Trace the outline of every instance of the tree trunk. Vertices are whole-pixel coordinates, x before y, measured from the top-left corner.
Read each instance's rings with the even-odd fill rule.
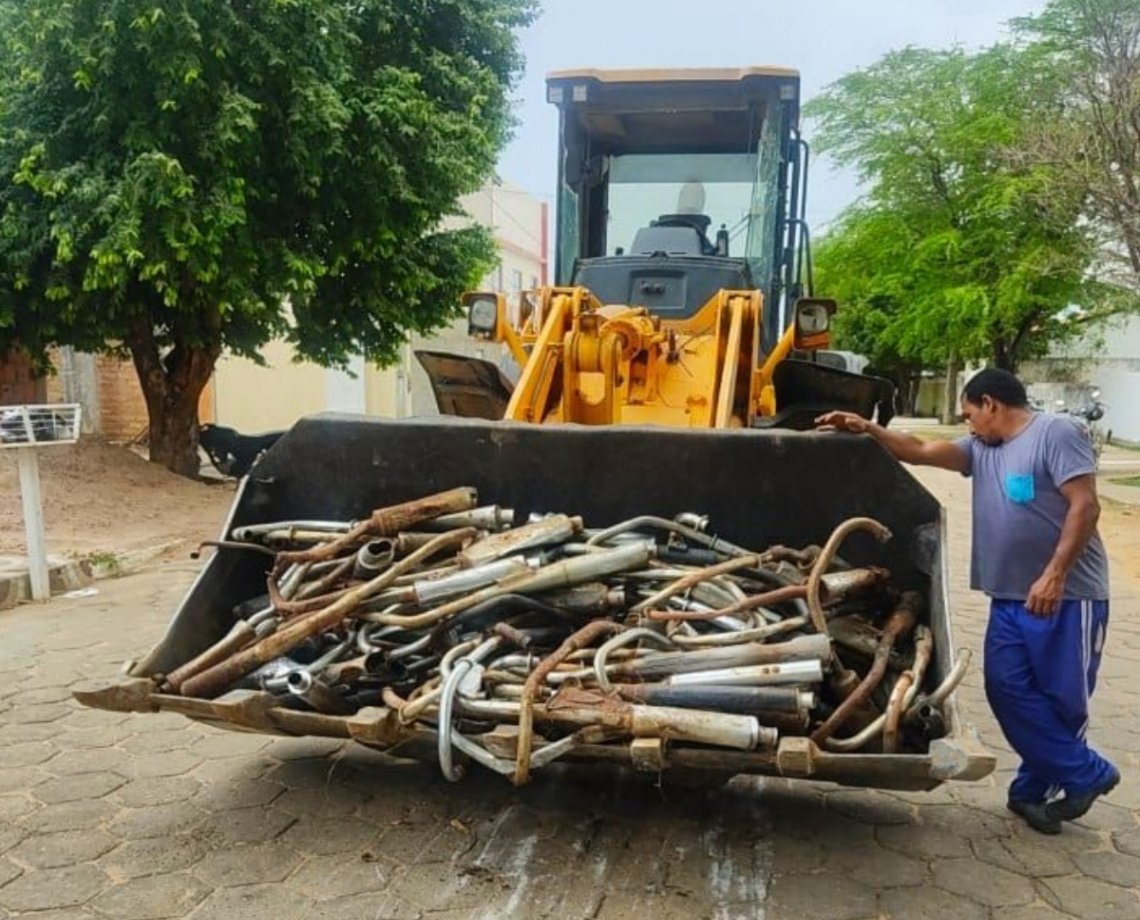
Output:
[[[900,412],[908,416],[917,416],[921,381],[921,368],[908,364],[904,364],[899,372],[899,390]]]
[[[958,416],[958,403],[957,382],[961,367],[958,353],[952,350],[947,362],[946,380],[941,409],[941,423],[947,425],[954,424]]]
[[[1013,347],[1009,344],[1004,336],[999,336],[994,339],[993,354],[993,364],[996,368],[1013,372],[1015,367],[1015,361],[1013,355]]]
[[[1037,308],[1030,311],[1021,321],[1009,345],[1004,351],[1004,361],[997,365],[1003,369],[1016,374],[1027,343],[1030,339],[1032,333],[1038,329],[1038,324],[1045,311],[1041,308]]]
[[[896,385],[896,393],[897,407],[899,414],[907,416],[913,415],[913,380],[907,372],[904,371],[898,374]]]
[[[201,394],[212,374],[220,349],[220,344],[205,346],[177,343],[166,356],[161,356],[149,321],[139,320],[127,340],[148,410],[150,460],[186,477],[197,478],[200,468],[198,449],[198,405]]]
[[[163,401],[168,406],[156,417],[148,408],[149,422],[149,455],[151,462],[159,464],[174,472],[189,478],[197,478],[201,469],[198,448],[198,399],[203,388],[199,386],[193,394],[186,392],[170,401]]]

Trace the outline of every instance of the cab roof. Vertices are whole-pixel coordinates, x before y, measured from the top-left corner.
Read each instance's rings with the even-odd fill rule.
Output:
[[[556,71],[547,76],[547,98],[563,112],[563,142],[572,148],[585,141],[591,154],[728,153],[755,151],[763,122],[779,109],[785,111],[784,128],[798,124],[799,73],[784,67],[755,66],[739,68],[682,69],[583,69]]]
[[[767,77],[799,79],[799,73],[796,69],[770,65],[759,65],[739,68],[619,69],[607,69],[591,68],[551,71],[547,76],[547,83],[576,80],[593,80],[604,83],[621,83],[640,82],[647,83],[670,82],[738,82],[750,77]]]

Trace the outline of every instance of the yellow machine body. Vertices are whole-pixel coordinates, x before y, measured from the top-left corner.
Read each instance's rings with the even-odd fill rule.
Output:
[[[756,67],[741,70],[560,72],[548,78],[548,98],[560,108],[559,203],[555,284],[520,293],[517,304],[492,291],[466,296],[471,336],[508,345],[518,382],[508,383],[493,363],[456,355],[420,353],[444,413],[542,424],[651,425],[687,428],[808,427],[815,412],[838,407],[889,415],[889,384],[825,365],[815,358],[826,347],[834,302],[811,297],[810,247],[801,211],[806,192],[806,147],[798,136],[798,75],[789,69]]]
[[[642,307],[601,304],[585,287],[540,289],[535,295],[525,323],[517,330],[501,323],[496,330],[523,369],[503,415],[505,419],[538,423],[559,422],[598,425],[623,424],[699,428],[735,428],[752,426],[757,419],[776,413],[773,369],[797,347],[827,345],[826,333],[808,337],[789,327],[769,355],[762,357],[760,347],[763,300],[759,291],[720,291],[691,317],[669,321]],[[506,314],[501,299],[496,308]]]

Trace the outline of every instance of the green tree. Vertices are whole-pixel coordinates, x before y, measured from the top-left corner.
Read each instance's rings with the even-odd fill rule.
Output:
[[[836,346],[868,356],[873,371],[892,380],[898,389],[899,410],[905,414],[913,413],[915,393],[913,385],[923,368],[945,364],[947,354],[939,341],[931,341],[917,354],[900,339],[899,313],[912,298],[911,276],[903,267],[909,254],[909,236],[902,224],[881,212],[853,207],[844,212],[837,225],[818,243],[815,256],[815,280],[817,288],[836,298],[842,307],[835,317],[834,334]]]
[[[1040,15],[1014,21],[1018,34],[1064,79],[1061,103],[1054,115],[1037,123],[1021,152],[1024,162],[1049,167],[1066,184],[1067,192],[1082,195],[1084,211],[1097,234],[1100,247],[1097,270],[1104,278],[1140,290],[1140,5],[1134,0],[1052,0]]]
[[[1094,253],[1087,229],[1081,223],[1079,198],[1054,192],[1054,174],[1046,165],[1016,163],[1006,152],[1021,143],[1030,126],[1054,105],[1059,89],[1057,78],[1032,53],[1001,46],[977,54],[911,48],[891,53],[869,69],[843,77],[807,107],[817,125],[816,146],[842,164],[854,167],[867,188],[863,199],[845,213],[819,249],[820,274],[828,292],[841,296],[846,317],[840,321],[840,342],[845,331],[880,365],[933,367],[955,360],[984,360],[1009,369],[1076,329],[1057,317],[1073,301],[1087,302],[1095,293],[1085,278]]]
[[[533,16],[532,0],[149,0],[26,0],[0,5],[0,353],[15,344],[43,363],[53,344],[130,353],[149,407],[151,459],[187,475],[197,472],[197,402],[223,348],[257,360],[260,346],[278,336],[292,343],[299,357],[335,366],[360,353],[381,364],[394,358],[407,330],[429,331],[452,316],[459,293],[494,261],[493,243],[483,229],[443,230],[442,220],[489,175],[510,127],[508,92],[522,65],[514,31]]]

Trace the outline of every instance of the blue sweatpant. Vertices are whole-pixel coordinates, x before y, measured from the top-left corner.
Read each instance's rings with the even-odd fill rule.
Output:
[[[1108,623],[1108,601],[1066,600],[1052,617],[1038,617],[1027,610],[1021,601],[993,599],[985,641],[985,688],[989,703],[1008,742],[1023,760],[1009,793],[1011,799],[1040,803],[1064,791],[1069,795],[1084,794],[1105,781],[1113,771],[1110,763],[1087,745],[1088,701],[1094,689]]]

